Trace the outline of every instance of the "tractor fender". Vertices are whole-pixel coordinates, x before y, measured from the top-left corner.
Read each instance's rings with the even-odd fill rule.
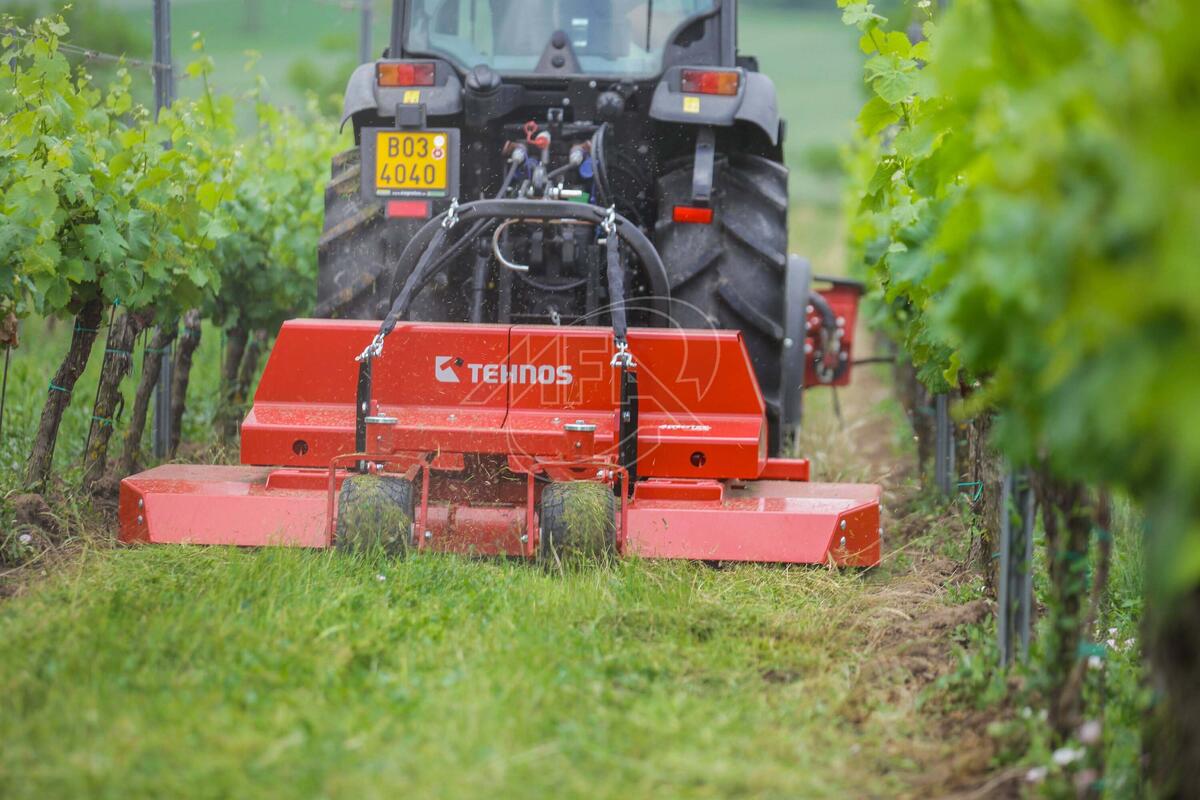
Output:
[[[681,91],[681,70],[692,67],[674,66],[667,70],[655,89],[650,108],[650,117],[660,121],[698,125],[728,127],[739,121],[748,122],[764,132],[773,146],[779,144],[780,123],[776,87],[767,75],[738,68],[740,76],[738,94],[731,96],[691,94]]]
[[[391,117],[395,112],[396,106],[414,104],[414,92],[418,103],[425,104],[427,116],[441,116],[457,114],[462,111],[462,84],[454,70],[446,62],[436,61],[435,66],[435,86],[405,88],[378,87],[376,80],[376,67],[378,62],[370,62],[358,66],[351,75],[344,95],[341,127],[355,115],[365,111],[376,111],[378,116]]]

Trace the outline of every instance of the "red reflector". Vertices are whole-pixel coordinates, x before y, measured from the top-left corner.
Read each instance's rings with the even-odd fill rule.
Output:
[[[735,71],[726,71],[683,69],[681,73],[681,87],[683,92],[718,95],[736,95],[739,87],[739,73]]]
[[[428,219],[431,214],[429,201],[416,200],[412,201],[396,200],[389,200],[386,204],[386,218],[417,218]]]
[[[710,208],[675,206],[673,210],[673,220],[677,223],[704,224],[711,224],[713,217],[713,210]]]
[[[419,86],[434,86],[435,65],[431,62],[409,62],[403,63],[381,62],[376,64],[377,80],[378,85],[390,87]]]

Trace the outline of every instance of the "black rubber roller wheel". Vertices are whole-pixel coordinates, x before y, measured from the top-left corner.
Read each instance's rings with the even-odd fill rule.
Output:
[[[557,566],[608,560],[616,555],[616,500],[610,487],[602,483],[587,481],[551,483],[543,490],[540,503],[538,561],[546,565]]]
[[[316,318],[381,319],[389,307],[392,272],[406,243],[426,220],[420,219],[386,219],[382,202],[364,198],[361,191],[360,149],[354,148],[333,156],[330,182],[326,185],[324,226],[318,245],[318,272]],[[442,320],[440,305],[427,290],[417,297],[409,319]]]
[[[352,475],[344,481],[339,495],[335,535],[335,547],[340,551],[354,553],[382,552],[392,556],[404,556],[412,546],[415,492],[412,483],[403,477],[368,475]]]
[[[785,349],[790,356],[797,350],[785,348],[785,288],[788,266],[788,170],[784,165],[750,154],[718,158],[715,164],[712,199],[714,213],[712,225],[674,223],[673,207],[690,203],[693,175],[691,161],[661,177],[658,184],[659,205],[655,241],[667,270],[672,290],[672,323],[684,328],[740,329],[767,406],[770,455],[778,455],[781,449],[782,365]]]

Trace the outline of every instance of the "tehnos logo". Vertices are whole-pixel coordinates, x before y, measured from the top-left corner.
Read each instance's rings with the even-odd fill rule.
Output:
[[[441,383],[461,383],[463,378],[468,378],[467,382],[474,384],[565,385],[573,383],[572,367],[568,365],[551,365],[480,363],[464,363],[462,359],[450,356],[435,356],[435,378]]]

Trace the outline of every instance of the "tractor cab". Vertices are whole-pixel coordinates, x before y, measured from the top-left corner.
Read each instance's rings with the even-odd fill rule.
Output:
[[[710,27],[719,39],[717,0],[613,0],[598,2],[591,0],[415,0],[397,9],[400,14],[399,48],[391,50],[409,57],[432,56],[445,59],[465,72],[482,64],[504,76],[570,73],[630,78],[655,77],[662,72],[669,43],[680,51],[706,39]],[[712,51],[700,57],[711,63]]]

